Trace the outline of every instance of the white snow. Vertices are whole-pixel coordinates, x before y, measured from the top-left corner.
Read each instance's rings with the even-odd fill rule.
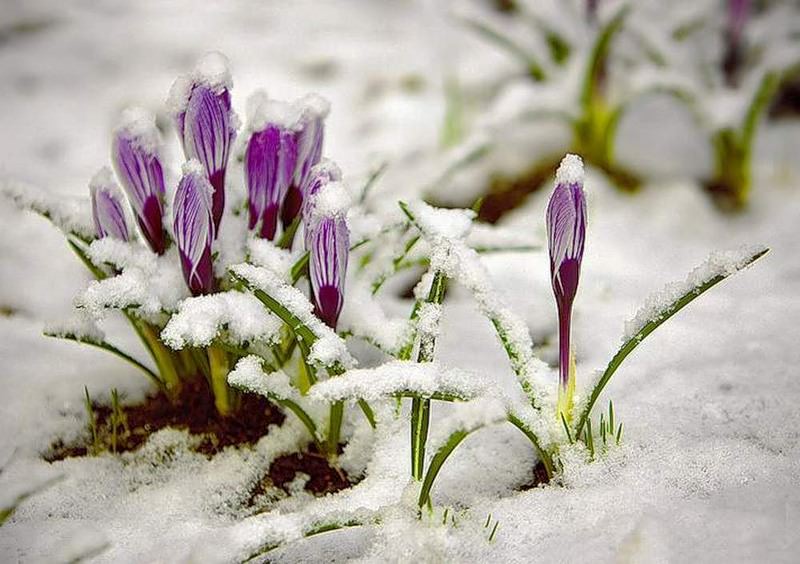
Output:
[[[2,179],[0,183],[3,195],[7,197],[21,210],[29,210],[46,217],[57,227],[66,233],[74,233],[86,239],[94,238],[95,232],[92,220],[90,203],[88,199],[75,197],[67,198],[54,197],[45,190],[28,184]]]
[[[251,294],[234,291],[228,291],[204,296],[190,297],[183,301],[172,316],[161,334],[162,340],[170,347],[177,350],[187,347],[204,347],[225,333],[224,340],[229,340],[238,345],[256,341],[271,342],[278,337],[282,322],[265,308],[263,304]]]
[[[169,112],[173,115],[177,115],[185,111],[192,88],[197,85],[206,86],[214,92],[218,93],[226,89],[230,91],[233,86],[232,76],[229,69],[229,62],[226,56],[219,52],[209,52],[202,56],[197,62],[193,70],[189,73],[181,75],[175,80],[170,90],[166,105]]]
[[[116,134],[123,135],[132,142],[133,145],[139,148],[148,154],[157,154],[159,150],[161,141],[160,134],[156,125],[156,117],[152,112],[145,108],[137,106],[132,106],[125,109],[121,114],[115,130]]]
[[[561,162],[556,172],[555,181],[556,185],[561,185],[578,184],[583,185],[584,179],[584,168],[582,158],[573,154],[567,154]]]
[[[278,399],[296,399],[300,396],[297,391],[292,385],[289,378],[284,372],[279,370],[267,374],[263,370],[262,361],[258,356],[252,355],[240,359],[234,368],[228,375],[228,383],[234,387],[269,398]]]

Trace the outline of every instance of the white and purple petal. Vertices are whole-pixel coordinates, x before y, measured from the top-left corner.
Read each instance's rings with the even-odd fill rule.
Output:
[[[155,117],[144,109],[132,108],[123,112],[121,123],[115,131],[112,146],[112,163],[119,179],[128,196],[129,201],[143,235],[154,252],[162,254],[167,246],[162,222],[163,212],[163,200],[165,192],[163,171],[159,155],[160,136],[155,125]]]
[[[335,329],[344,303],[344,285],[347,267],[349,250],[349,233],[344,216],[331,216],[322,218],[315,222],[308,236],[310,248],[309,275],[316,315],[331,328]]]
[[[107,167],[103,167],[92,179],[89,185],[91,197],[93,220],[98,238],[110,237],[124,241],[128,241],[130,236],[122,202],[122,195],[113,178],[111,170]]]
[[[184,278],[193,295],[207,294],[214,290],[214,282],[212,256],[212,246],[215,236],[215,229],[212,209],[213,203],[213,188],[207,178],[204,169],[199,161],[193,160],[184,164],[182,177],[177,188],[173,205],[174,224],[173,224],[175,240],[179,251]]]

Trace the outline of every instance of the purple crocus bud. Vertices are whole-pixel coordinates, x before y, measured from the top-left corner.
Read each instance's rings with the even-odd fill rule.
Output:
[[[252,133],[247,143],[244,160],[245,178],[248,192],[249,228],[256,229],[261,237],[274,240],[276,234],[280,209],[292,181],[297,160],[296,112],[290,105],[272,100],[262,100],[259,108],[255,111],[248,128]]]
[[[191,74],[177,78],[171,90],[168,104],[175,118],[176,126],[187,160],[196,159],[200,161],[214,190],[213,197],[213,211],[215,228],[218,232],[224,209],[225,197],[225,176],[230,150],[236,135],[239,120],[232,109],[230,93],[232,82],[226,58],[221,53],[209,53],[200,60]]]
[[[331,182],[313,196],[315,201],[312,218],[306,218],[306,245],[310,254],[309,267],[309,276],[312,296],[315,307],[315,314],[330,327],[335,330],[344,302],[344,288],[349,252],[349,232],[346,221],[346,211],[350,202],[349,195],[341,183]]]
[[[749,16],[751,4],[751,0],[728,0],[728,31],[731,35],[731,39],[737,44]]]
[[[179,251],[184,278],[193,295],[206,294],[214,291],[214,280],[211,248],[215,237],[215,230],[212,211],[214,190],[206,176],[204,167],[199,161],[193,160],[183,164],[183,174],[176,191],[173,206],[175,240]]]
[[[321,159],[324,137],[324,121],[329,112],[330,106],[327,100],[315,94],[309,94],[299,100],[296,104],[300,110],[299,128],[296,134],[297,138],[297,160],[292,182],[289,188],[281,210],[282,221],[285,229],[291,224],[301,211],[305,197],[304,188],[307,182],[311,170]]]
[[[574,364],[572,358],[570,339],[572,306],[577,290],[584,248],[586,225],[586,203],[583,188],[583,162],[577,155],[568,154],[562,161],[557,172],[555,186],[548,205],[546,216],[552,286],[556,300],[559,324],[559,367],[560,375],[559,398],[559,411],[568,421],[570,417],[575,380]]]
[[[165,189],[163,172],[159,155],[160,136],[155,124],[155,117],[149,112],[140,108],[131,108],[123,112],[121,121],[114,133],[111,160],[117,175],[126,192],[138,224],[144,237],[154,252],[162,255],[166,247],[166,240],[162,220]]]
[[[722,68],[727,85],[733,87],[738,85],[742,68],[746,58],[746,50],[741,37],[749,15],[751,4],[750,0],[728,0],[727,21],[724,34],[725,46],[722,61]]]
[[[98,238],[110,237],[124,241],[129,241],[129,232],[122,204],[122,195],[114,180],[111,170],[107,167],[103,167],[93,177],[89,185],[91,197],[93,220]]]

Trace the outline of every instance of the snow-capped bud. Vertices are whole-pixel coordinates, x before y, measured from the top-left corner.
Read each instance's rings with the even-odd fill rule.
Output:
[[[215,235],[212,207],[213,188],[207,178],[202,164],[195,159],[184,164],[182,177],[176,191],[173,206],[175,240],[179,251],[184,278],[193,295],[206,294],[214,290],[214,280],[211,248]]]
[[[110,237],[125,241],[129,241],[129,232],[122,204],[122,195],[114,180],[111,170],[107,167],[103,167],[93,177],[89,185],[91,197],[93,220],[98,238]]]
[[[583,190],[584,176],[582,160],[577,155],[568,154],[562,161],[556,174],[555,188],[550,198],[547,210],[546,217],[552,287],[555,295],[558,312],[559,326],[559,364],[560,376],[559,397],[559,410],[568,420],[570,415],[575,376],[574,372],[570,340],[572,306],[577,290],[584,248],[586,225],[586,202]]]
[[[311,169],[302,190],[304,197],[301,214],[304,225],[306,225],[306,239],[308,238],[309,232],[309,227],[314,211],[314,202],[315,196],[323,187],[332,182],[339,182],[342,178],[342,174],[340,169],[334,162],[327,159],[324,159]],[[306,241],[306,249],[309,249],[308,241]]]
[[[249,215],[249,229],[256,229],[261,237],[273,240],[276,234],[280,209],[292,181],[297,160],[297,138],[296,134],[297,120],[296,110],[290,105],[271,100],[262,100],[248,128],[252,133],[248,141],[244,159],[245,177],[248,193]]]
[[[186,158],[200,161],[214,190],[213,197],[213,211],[215,230],[219,229],[225,202],[225,176],[230,150],[236,135],[238,119],[231,106],[230,90],[232,82],[226,58],[221,53],[209,53],[198,62],[193,72],[176,80],[171,90],[168,104],[174,116]]]
[[[326,99],[314,94],[310,94],[298,100],[296,104],[299,108],[300,116],[297,133],[297,159],[294,174],[281,210],[282,221],[285,229],[291,224],[301,211],[305,195],[304,188],[308,180],[312,167],[319,163],[321,158],[324,138],[324,121],[328,114],[330,106]]]
[[[141,108],[131,108],[123,112],[121,121],[114,133],[111,160],[118,177],[127,194],[138,224],[144,237],[154,252],[162,254],[166,247],[166,239],[162,223],[163,209],[163,200],[165,192],[163,171],[159,155],[160,136],[155,124],[155,116]]]
[[[344,287],[349,251],[349,231],[346,221],[346,214],[351,204],[349,192],[340,182],[330,180],[310,195],[308,205],[304,210],[308,210],[308,215],[304,215],[306,234],[305,239],[306,249],[309,253],[309,276],[316,315],[334,330],[344,303]],[[338,175],[338,167],[327,161],[317,172]]]

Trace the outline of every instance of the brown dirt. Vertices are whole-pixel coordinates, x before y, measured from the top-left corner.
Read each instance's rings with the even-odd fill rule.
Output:
[[[541,485],[545,485],[549,483],[550,479],[544,466],[541,462],[539,461],[533,469],[531,480],[520,488],[526,490],[535,488]]]
[[[494,224],[504,215],[524,203],[528,196],[540,188],[548,179],[552,177],[561,159],[554,157],[550,159],[544,159],[543,164],[535,166],[517,177],[512,177],[497,176],[492,179],[489,187],[483,198],[479,214],[479,220]]]
[[[113,444],[112,419],[112,410],[109,406],[93,403],[99,448],[92,444],[92,438],[79,443],[65,444],[59,440],[43,458],[51,462],[71,457],[90,456],[100,451],[125,452],[136,450],[156,431],[168,427],[187,429],[191,434],[203,437],[195,450],[210,457],[228,446],[253,444],[266,433],[269,424],[280,424],[284,418],[282,412],[264,398],[249,394],[238,395],[239,408],[235,415],[224,418],[217,413],[207,383],[202,378],[186,381],[178,399],[172,402],[162,394],[149,397],[141,404],[122,407],[124,424],[118,425],[116,449]]]
[[[257,498],[273,487],[278,487],[288,492],[288,486],[300,472],[307,474],[309,478],[305,485],[305,490],[316,495],[323,495],[336,492],[352,486],[345,472],[332,467],[325,456],[319,453],[312,444],[307,452],[289,454],[276,458],[273,462],[267,474],[259,481],[251,492],[249,505],[255,505]]]

